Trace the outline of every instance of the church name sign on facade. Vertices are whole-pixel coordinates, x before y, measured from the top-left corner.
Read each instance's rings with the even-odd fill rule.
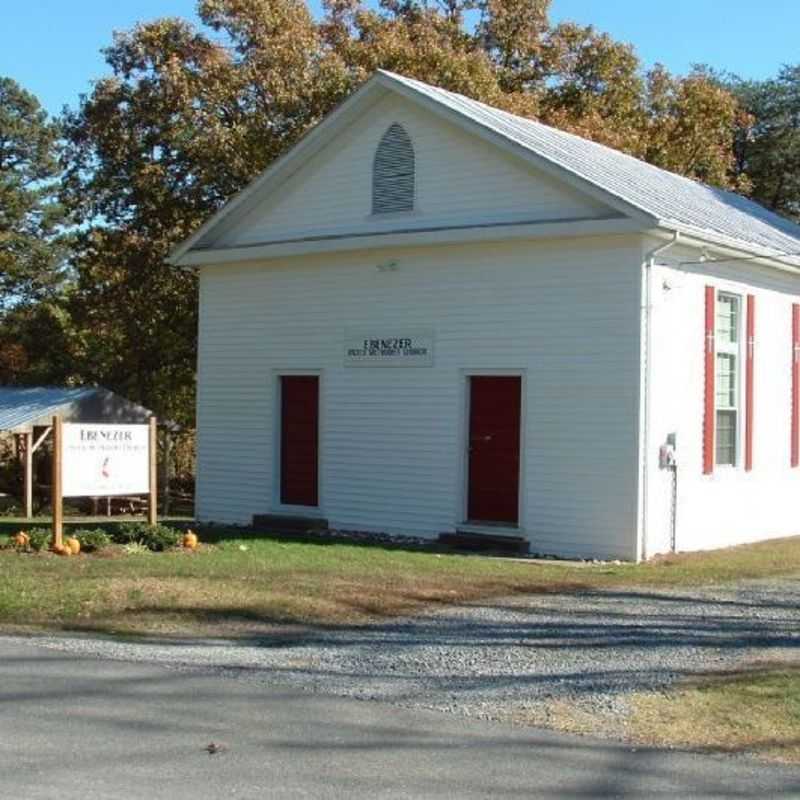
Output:
[[[350,331],[345,335],[344,366],[383,366],[416,367],[433,365],[433,331],[385,333]]]

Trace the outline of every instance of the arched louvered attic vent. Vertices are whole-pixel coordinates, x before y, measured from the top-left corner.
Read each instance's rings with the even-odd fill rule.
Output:
[[[401,124],[393,123],[383,135],[375,153],[373,170],[372,214],[379,214],[395,212],[410,211],[414,210],[415,180],[415,159],[413,147],[410,138]]]

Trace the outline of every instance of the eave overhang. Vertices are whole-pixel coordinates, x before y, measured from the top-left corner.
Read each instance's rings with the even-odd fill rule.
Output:
[[[276,240],[237,247],[193,249],[180,258],[179,265],[186,267],[222,264],[333,252],[408,247],[430,246],[513,240],[523,240],[629,234],[644,231],[640,222],[621,217],[503,223],[495,223],[373,232],[369,231],[284,240]]]

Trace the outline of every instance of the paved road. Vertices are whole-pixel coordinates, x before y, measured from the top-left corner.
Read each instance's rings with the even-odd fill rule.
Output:
[[[761,765],[746,760],[630,748],[614,744],[386,705],[307,693],[201,672],[176,671],[149,664],[102,660],[35,646],[35,639],[25,643],[0,639],[0,797],[22,800],[136,798],[182,800],[229,798],[506,798],[731,798],[800,797],[800,771]],[[218,755],[208,755],[203,749],[211,741],[226,746]]]

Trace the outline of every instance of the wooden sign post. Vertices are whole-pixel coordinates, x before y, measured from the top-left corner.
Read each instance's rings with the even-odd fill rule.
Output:
[[[148,496],[147,520],[150,525],[157,524],[158,478],[157,469],[157,419],[151,416],[149,425],[69,424],[66,436],[61,416],[54,416],[53,421],[52,507],[52,548],[59,549],[63,544],[63,497],[126,496],[131,493],[140,496],[146,492]],[[66,459],[66,481],[63,472]]]
[[[59,549],[63,544],[63,507],[62,484],[63,436],[63,424],[61,416],[54,416],[52,429],[53,435],[52,470],[51,488],[52,492],[52,549]]]
[[[34,435],[33,428],[30,432],[23,434],[24,448],[24,478],[23,482],[24,492],[24,507],[26,519],[32,519],[33,515],[33,465],[34,443]]]
[[[153,525],[157,525],[157,502],[158,498],[157,487],[157,417],[151,416],[149,422],[149,487],[148,510],[148,524]]]

